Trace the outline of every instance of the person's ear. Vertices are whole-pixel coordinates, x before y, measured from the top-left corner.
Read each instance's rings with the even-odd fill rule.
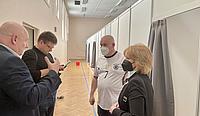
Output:
[[[15,45],[18,40],[18,36],[14,34],[11,36],[11,43]]]
[[[113,47],[115,47],[115,43],[112,43]]]
[[[39,43],[42,44],[44,43],[43,40],[40,40]]]

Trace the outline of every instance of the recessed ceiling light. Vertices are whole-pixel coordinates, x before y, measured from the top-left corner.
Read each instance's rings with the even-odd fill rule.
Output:
[[[124,4],[126,1],[127,0],[120,0],[116,5],[116,6],[120,6]]]
[[[77,1],[75,0],[75,5],[80,5],[80,1]]]
[[[86,7],[82,7],[82,12],[85,12],[86,11]]]
[[[89,1],[87,0],[83,0],[83,2],[81,3],[85,4]]]
[[[118,9],[111,9],[109,12],[109,14],[113,13]]]
[[[112,15],[107,15],[103,18],[108,18]]]

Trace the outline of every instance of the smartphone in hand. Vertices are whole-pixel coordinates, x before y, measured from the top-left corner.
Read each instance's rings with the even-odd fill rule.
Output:
[[[70,60],[62,67],[65,68],[66,68],[66,67],[71,61]]]

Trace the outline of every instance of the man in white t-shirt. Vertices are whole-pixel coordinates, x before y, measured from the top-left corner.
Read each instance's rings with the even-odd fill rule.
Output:
[[[91,105],[93,105],[95,101],[94,94],[98,86],[98,99],[97,103],[98,115],[101,116],[111,116],[111,114],[109,112],[110,107],[118,102],[118,97],[122,87],[122,79],[125,73],[121,65],[124,59],[125,59],[122,53],[117,52],[114,48],[115,45],[113,37],[109,35],[103,36],[100,42],[101,48],[101,53],[105,56],[101,56],[97,61],[94,72],[94,77],[92,81],[91,88],[90,98],[89,101]]]

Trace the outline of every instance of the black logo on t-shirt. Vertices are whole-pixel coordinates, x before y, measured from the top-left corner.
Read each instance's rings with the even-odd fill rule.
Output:
[[[119,66],[119,64],[113,64],[113,69],[118,70]]]

